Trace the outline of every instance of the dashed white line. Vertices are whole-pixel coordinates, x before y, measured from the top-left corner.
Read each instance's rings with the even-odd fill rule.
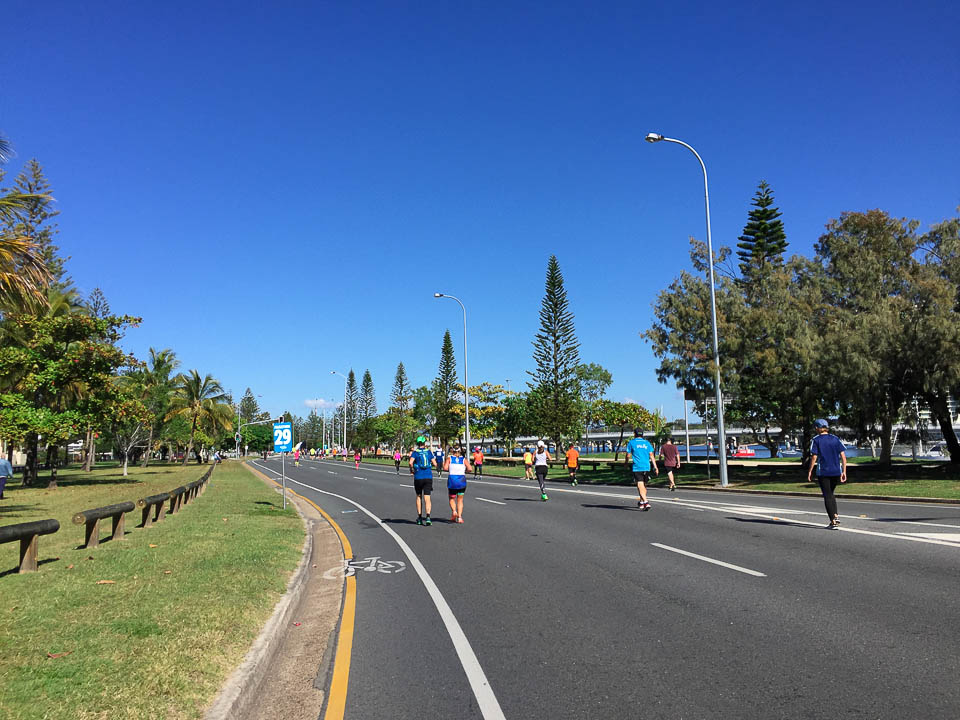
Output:
[[[326,471],[330,474],[337,474],[333,471],[328,471],[330,470]]]
[[[400,486],[403,487],[413,488],[415,486],[401,483]]]
[[[658,543],[652,543],[650,545],[663,549],[690,557],[703,561],[757,577],[767,577],[764,573],[721,561],[677,548]]]
[[[360,476],[353,476],[353,480],[354,479],[362,480],[366,478],[364,478]]]
[[[290,478],[291,482],[319,493],[334,497],[349,503],[374,520],[386,533],[392,537],[407,557],[434,603],[451,639],[474,695],[479,709],[484,720],[505,720],[505,716],[489,682],[467,638],[453,612],[419,558],[398,534],[378,517],[362,505],[344,496],[321,490]]]
[[[506,503],[487,499],[486,498],[476,497],[476,500],[499,505],[506,505]]]

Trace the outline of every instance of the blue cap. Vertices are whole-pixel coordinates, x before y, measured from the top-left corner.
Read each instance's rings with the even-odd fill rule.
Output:
[[[814,428],[828,428],[829,424],[827,420],[823,419],[817,419],[814,423]]]

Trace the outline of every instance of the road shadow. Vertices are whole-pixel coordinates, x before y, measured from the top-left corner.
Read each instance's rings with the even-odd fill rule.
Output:
[[[401,525],[405,524],[410,525],[417,525],[416,521],[407,519],[391,518],[385,518],[381,520],[385,524],[394,524]]]
[[[523,502],[538,502],[540,499],[530,498],[502,498],[506,501]]]
[[[943,520],[955,520],[959,518],[953,516],[941,516],[937,517],[922,517],[914,518],[916,517],[900,518],[872,518],[873,521],[890,523],[901,522],[917,522]]]
[[[789,526],[802,529],[817,530],[828,525],[820,526],[793,522],[783,519],[777,520],[758,518],[745,518],[728,516],[726,519],[743,523],[758,524],[763,524],[781,526]]]
[[[638,508],[625,505],[599,504],[587,504],[583,503],[580,507],[601,509],[620,510],[637,510]]]
[[[49,558],[38,561],[38,568],[43,565],[59,561],[60,559],[58,556],[53,558]],[[6,571],[0,572],[0,578],[15,574],[19,574],[19,571],[17,567],[15,567]]]

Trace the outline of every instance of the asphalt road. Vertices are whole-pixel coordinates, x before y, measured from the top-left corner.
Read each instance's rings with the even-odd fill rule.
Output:
[[[632,488],[552,485],[549,502],[540,502],[536,483],[492,478],[468,483],[463,525],[450,524],[445,481],[435,481],[433,527],[416,526],[411,475],[383,465],[304,461],[298,468],[285,464],[291,488],[317,502],[341,525],[359,559],[378,558],[357,571],[357,613],[347,706],[347,718],[634,718],[960,718],[960,506],[839,500],[842,529],[831,531],[820,499],[722,494],[708,491],[651,491],[652,511],[638,511]],[[256,464],[277,474],[279,459]]]

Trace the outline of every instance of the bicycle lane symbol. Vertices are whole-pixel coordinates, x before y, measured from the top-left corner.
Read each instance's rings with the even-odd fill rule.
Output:
[[[326,571],[322,576],[326,579],[334,579],[353,576],[359,571],[366,572],[376,572],[386,574],[396,574],[402,572],[406,569],[406,564],[402,561],[389,561],[383,560],[378,556],[345,561],[340,565]]]

